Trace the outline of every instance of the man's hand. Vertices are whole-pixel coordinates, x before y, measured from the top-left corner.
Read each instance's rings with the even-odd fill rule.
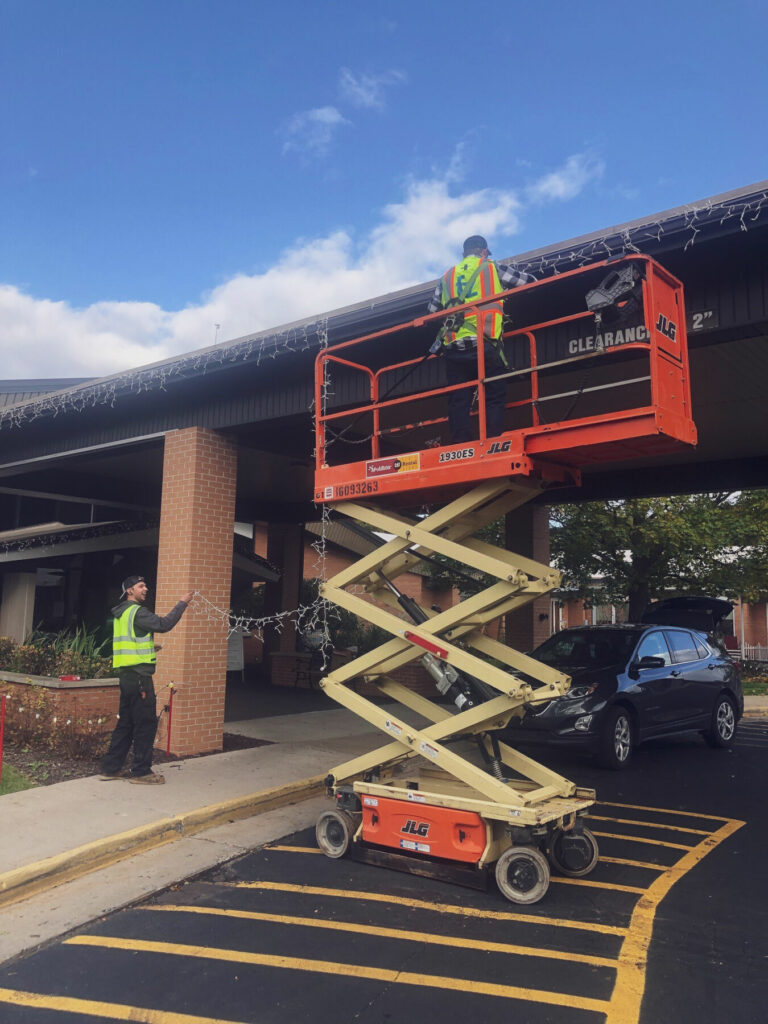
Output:
[[[182,595],[183,596],[179,599],[186,604],[190,604],[194,596],[194,591],[189,591]]]

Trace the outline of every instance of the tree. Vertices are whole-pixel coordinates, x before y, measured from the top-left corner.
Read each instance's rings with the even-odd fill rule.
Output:
[[[553,561],[564,574],[564,584],[578,596],[596,603],[629,603],[629,621],[637,621],[651,600],[674,595],[706,594],[755,600],[768,589],[768,491],[758,491],[644,499],[615,500],[553,507],[551,539]]]

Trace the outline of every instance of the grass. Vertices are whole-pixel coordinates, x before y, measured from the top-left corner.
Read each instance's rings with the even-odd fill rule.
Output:
[[[0,778],[0,795],[21,791],[34,787],[35,784],[24,775],[16,770],[5,762],[2,767],[2,775]]]
[[[742,687],[744,695],[761,696],[768,696],[768,677],[762,676],[760,677],[748,677],[742,679]]]

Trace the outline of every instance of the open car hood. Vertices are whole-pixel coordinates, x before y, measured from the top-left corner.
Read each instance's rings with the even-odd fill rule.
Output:
[[[702,596],[685,596],[658,601],[648,606],[641,619],[642,623],[683,627],[709,633],[714,631],[719,623],[730,614],[733,606],[730,601]]]

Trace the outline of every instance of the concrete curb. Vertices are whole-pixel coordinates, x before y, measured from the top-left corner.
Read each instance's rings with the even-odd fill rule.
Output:
[[[258,814],[307,799],[323,792],[325,775],[318,775],[167,818],[95,841],[31,864],[0,874],[0,908],[136,854],[180,839],[219,825]]]

